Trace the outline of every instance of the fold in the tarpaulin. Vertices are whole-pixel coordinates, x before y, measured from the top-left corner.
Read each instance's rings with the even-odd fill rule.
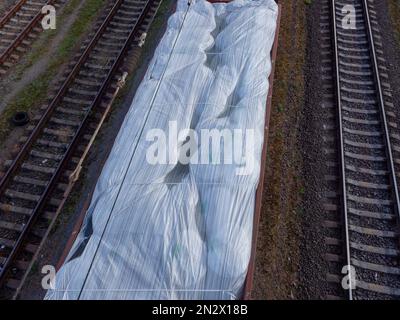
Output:
[[[268,79],[271,69],[270,54],[274,39],[278,7],[273,0],[238,0],[225,4],[212,4],[204,0],[192,1],[189,7],[187,0],[179,0],[176,12],[169,20],[167,31],[158,46],[146,74],[137,92],[99,179],[81,231],[66,261],[56,275],[55,288],[47,292],[46,299],[229,299],[241,297],[250,257],[256,188],[259,180],[261,155],[264,135],[265,107],[268,91]],[[172,121],[178,130],[191,129],[201,137],[202,130],[254,130],[254,144],[249,150],[244,144],[234,151],[233,158],[241,154],[254,162],[253,170],[245,174],[238,174],[238,169],[243,169],[244,164],[235,162],[218,164],[202,163],[180,163],[150,164],[145,155],[152,143],[145,138],[151,129],[160,129],[168,134]],[[176,144],[178,154],[183,144]],[[224,141],[224,146],[230,147],[232,143]]]

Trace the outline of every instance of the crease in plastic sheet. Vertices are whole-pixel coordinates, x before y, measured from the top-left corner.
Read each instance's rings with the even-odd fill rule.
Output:
[[[64,264],[56,275],[53,288],[47,292],[46,299],[236,299],[241,297],[250,259],[256,191],[259,179],[269,74],[271,69],[270,54],[274,39],[278,9],[274,0],[239,0],[224,4],[212,4],[203,0],[195,0],[189,7],[186,0],[178,0],[176,12],[169,18],[167,30],[156,50],[146,74],[136,94],[98,181],[81,230]],[[249,156],[255,161],[254,171],[247,175],[238,175],[237,170],[242,164],[149,164],[145,155],[151,143],[145,139],[149,129],[159,128],[167,132],[171,121],[175,121],[178,130],[191,128],[200,134],[201,129],[254,129],[256,140]]]

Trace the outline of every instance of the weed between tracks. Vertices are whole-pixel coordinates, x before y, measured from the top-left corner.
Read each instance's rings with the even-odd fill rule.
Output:
[[[111,148],[116,134],[119,130],[118,117],[121,118],[121,112],[127,111],[123,104],[130,103],[126,101],[128,94],[132,93],[140,82],[155,49],[162,34],[168,18],[172,12],[175,0],[163,0],[148,33],[144,47],[140,50],[135,50],[135,53],[126,61],[128,65],[129,73],[126,84],[120,92],[113,105],[111,114],[104,124],[90,151],[87,159],[83,164],[80,178],[76,183],[51,231],[50,235],[40,254],[39,258],[35,264],[36,268],[32,269],[21,293],[21,299],[40,299],[44,297],[45,292],[40,286],[42,274],[40,272],[41,266],[48,264],[56,264],[62,253],[71,231],[70,228],[74,225],[80,211],[81,206],[89,196],[94,187],[100,172]]]
[[[297,283],[297,275],[299,260],[299,252],[298,237],[299,233],[302,196],[304,192],[302,177],[302,163],[298,140],[301,114],[304,103],[304,69],[306,47],[306,3],[300,1],[282,0],[282,13],[280,35],[273,94],[266,168],[265,185],[257,247],[254,286],[252,296],[256,299],[286,299],[295,298]]]
[[[399,45],[400,47],[400,2],[397,0],[390,0],[388,1],[389,5],[389,9],[391,17],[392,24],[393,24],[396,36]]]
[[[129,91],[135,82],[138,83],[140,80],[136,72],[141,66],[145,65],[152,55],[160,36],[160,33],[165,25],[167,19],[171,13],[172,4],[175,0],[163,0],[152,24],[149,29],[145,44],[142,49],[138,51],[137,55],[133,59],[133,66],[128,75],[125,86],[121,90],[115,100],[112,107],[113,112],[110,113],[109,117],[105,122],[102,129],[99,132],[98,136],[93,145],[92,150],[96,150],[103,144],[102,139],[104,132],[112,126],[110,118],[114,118],[116,115],[116,111],[120,109]],[[82,194],[82,191],[88,181],[85,181],[88,168],[88,164],[92,161],[85,161],[80,177],[69,197],[59,217],[70,217],[76,209],[78,203]],[[90,151],[89,157],[95,158],[96,157],[92,154],[97,152]],[[55,229],[59,226],[64,224],[57,221]],[[130,64],[130,59],[128,59],[126,63]]]
[[[33,81],[23,88],[13,100],[8,104],[0,118],[0,144],[3,144],[13,128],[9,121],[14,112],[19,111],[32,111],[42,104],[46,102],[51,81],[55,78],[61,67],[70,59],[72,54],[79,46],[83,35],[85,35],[102,7],[106,4],[107,0],[86,0],[82,5],[72,25],[63,38],[55,53],[50,59],[47,69],[40,73]],[[34,64],[49,51],[51,43],[59,32],[59,29],[43,32],[37,42],[35,42],[26,58],[26,62],[17,66],[15,72],[17,79],[20,78],[25,71]],[[81,2],[80,0],[72,0],[66,6],[57,20],[58,26],[62,25],[67,18]]]

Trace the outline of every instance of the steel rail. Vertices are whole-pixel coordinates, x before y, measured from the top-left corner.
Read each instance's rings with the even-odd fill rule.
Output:
[[[349,300],[353,300],[353,282],[352,284],[353,278],[351,264],[350,248],[349,233],[348,221],[347,198],[346,180],[345,165],[345,158],[343,130],[343,126],[341,96],[341,86],[340,79],[339,60],[338,43],[337,34],[336,11],[336,0],[332,0],[332,17],[334,54],[335,62],[336,95],[337,110],[338,116],[339,137],[340,163],[341,184],[342,198],[342,208],[344,216],[344,222],[345,226],[344,230],[346,258],[346,265],[348,269],[349,283],[349,287],[348,294]]]
[[[384,127],[385,134],[386,150],[388,160],[390,169],[391,182],[392,186],[392,191],[395,201],[395,209],[397,217],[398,223],[400,219],[400,201],[394,163],[389,132],[386,115],[384,99],[383,98],[383,94],[378,65],[378,61],[375,48],[375,43],[373,35],[368,6],[367,0],[363,0],[364,13],[367,23],[367,29],[369,38],[369,42],[372,55],[373,72],[375,79],[376,87],[379,97],[380,116],[381,116]]]
[[[44,15],[41,11],[40,9],[39,11],[18,35],[17,37],[7,48],[0,56],[0,65],[4,63],[6,60],[11,54],[22,42],[26,37],[33,29]],[[15,6],[14,10],[10,11],[11,16],[13,15],[20,10],[22,5],[27,1],[25,0],[20,2]],[[56,1],[54,0],[50,0],[45,4],[47,5],[51,5]],[[0,22],[0,27],[4,26]],[[8,22],[6,21],[5,20],[4,24]]]
[[[51,102],[36,126],[32,132],[7,171],[0,182],[0,194],[4,193],[5,189],[16,171],[18,170],[24,158],[28,153],[34,142],[44,128],[47,122],[53,113],[56,107],[61,101],[75,77],[84,63],[109,23],[123,1],[124,0],[117,0],[117,1],[96,33],[76,63],[53,100]]]
[[[0,28],[4,26],[11,18],[14,14],[15,15],[27,1],[28,0],[19,0],[18,3],[17,3],[3,16],[0,21]]]
[[[100,102],[114,77],[115,73],[123,62],[123,59],[129,47],[142,24],[154,1],[155,0],[148,0],[141,12],[138,19],[133,27],[118,56],[107,75],[107,76],[93,102],[86,113],[69,146],[41,197],[24,227],[16,243],[4,264],[3,268],[0,272],[0,288],[4,283],[8,270],[22,246],[27,235],[43,209],[49,197],[56,187],[59,179],[62,173],[80,140],[89,121],[91,113]],[[13,175],[21,166],[25,157],[28,153],[34,142],[45,127],[47,121],[66,92],[73,79],[101,36],[120,7],[124,0],[117,0],[110,12],[81,56],[73,69],[65,81],[62,87],[54,98],[21,150],[4,177],[0,184],[0,195],[4,192]]]
[[[335,70],[336,86],[337,111],[338,115],[340,160],[342,198],[342,205],[344,224],[346,260],[348,268],[349,286],[348,296],[351,301],[353,298],[353,287],[356,288],[356,282],[355,275],[352,275],[349,231],[349,227],[347,203],[347,196],[345,162],[344,143],[342,111],[341,96],[341,83],[339,65],[338,40],[337,37],[337,27],[336,0],[332,0],[333,41],[334,45]],[[379,112],[384,131],[385,149],[389,171],[392,197],[394,200],[394,208],[396,212],[398,221],[400,217],[400,205],[397,182],[388,127],[385,110],[385,107],[377,59],[367,0],[362,0],[363,15],[368,35],[368,41],[370,49],[371,58],[371,62],[373,69],[373,74],[378,98]]]

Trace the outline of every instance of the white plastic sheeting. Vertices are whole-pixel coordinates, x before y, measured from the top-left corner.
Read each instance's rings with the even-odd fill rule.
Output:
[[[255,198],[259,177],[269,76],[271,67],[270,54],[274,39],[278,9],[273,0],[239,0],[226,4],[212,4],[203,0],[194,0],[189,7],[187,0],[179,0],[176,11],[169,20],[167,30],[158,47],[144,79],[140,85],[98,182],[81,231],[65,263],[56,275],[54,290],[48,290],[46,299],[233,299],[241,297],[250,258]],[[146,155],[153,142],[146,139],[149,130],[159,128],[170,134],[171,121],[176,121],[177,131],[190,128],[199,133],[203,129],[254,130],[255,143],[251,149],[246,148],[245,143],[234,151],[236,155],[242,151],[247,160],[252,159],[254,166],[250,173],[238,174],[238,169],[243,168],[244,162],[213,164],[184,164],[180,163],[150,164]],[[164,152],[168,149],[171,145],[166,142]],[[178,154],[182,144],[177,144]],[[223,141],[226,146],[231,142]]]

